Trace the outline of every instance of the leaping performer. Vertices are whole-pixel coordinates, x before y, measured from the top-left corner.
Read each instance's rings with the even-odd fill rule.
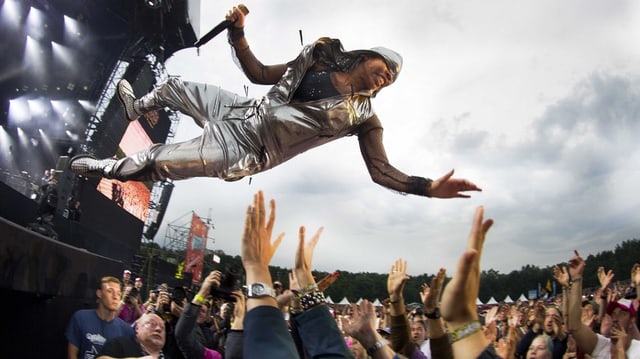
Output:
[[[436,180],[405,174],[391,165],[387,158],[382,140],[383,126],[371,106],[371,99],[383,88],[393,83],[401,70],[402,57],[388,48],[378,47],[367,50],[344,51],[339,39],[322,38],[304,47],[296,59],[285,64],[264,65],[254,56],[244,35],[245,14],[240,4],[226,13],[226,19],[232,23],[227,34],[235,57],[252,84],[273,85],[263,98],[250,98],[241,96],[213,85],[182,81],[176,78],[170,78],[146,95],[136,99],[130,84],[122,79],[117,86],[118,96],[123,105],[127,119],[133,121],[147,112],[167,107],[192,117],[203,130],[202,135],[189,141],[172,144],[154,144],[146,150],[121,159],[98,159],[86,154],[74,157],[70,162],[71,169],[79,175],[138,181],[172,179],[177,180],[195,177],[217,177],[229,182],[270,169],[310,149],[348,135],[358,135],[360,150],[372,180],[376,183],[399,192],[438,198],[469,198],[465,191],[482,191],[470,180],[453,178],[453,170]]]

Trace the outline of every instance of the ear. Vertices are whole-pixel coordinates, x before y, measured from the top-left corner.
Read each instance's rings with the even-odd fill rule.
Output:
[[[102,290],[100,289],[96,289],[96,295],[99,299],[100,298],[102,297]]]

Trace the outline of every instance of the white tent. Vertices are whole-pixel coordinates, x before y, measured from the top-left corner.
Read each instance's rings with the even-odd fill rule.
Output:
[[[518,301],[523,302],[528,302],[528,298],[524,296],[526,295],[523,294],[522,293],[518,299]]]
[[[378,298],[377,297],[373,303],[373,306],[377,307],[381,307],[383,306],[381,302],[380,302]]]
[[[327,296],[325,299],[326,303],[329,304],[334,304],[334,303],[330,296]]]
[[[478,298],[477,297],[476,304],[477,305],[479,306],[485,304]]]
[[[349,305],[350,303],[346,297],[345,297],[337,304],[342,305]]]
[[[358,305],[360,305],[363,300],[363,298],[359,298],[356,303]]]
[[[498,303],[493,296],[486,302],[486,304],[491,305],[498,304]]]
[[[507,295],[504,300],[504,303],[512,303],[514,302],[509,295]]]

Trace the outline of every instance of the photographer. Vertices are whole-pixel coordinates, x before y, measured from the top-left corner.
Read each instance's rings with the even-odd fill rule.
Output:
[[[220,353],[204,346],[197,338],[195,331],[198,314],[203,306],[206,302],[206,298],[211,296],[212,293],[220,293],[213,288],[220,288],[221,278],[222,274],[218,271],[212,271],[205,279],[198,293],[194,297],[190,303],[187,303],[181,316],[176,326],[175,337],[179,347],[184,354],[186,358],[205,359],[223,358]],[[229,336],[228,350],[225,354],[225,358],[242,358],[242,323],[244,316],[244,296],[240,290],[230,293],[230,297],[236,301],[234,314],[236,315],[233,330]]]
[[[118,317],[124,321],[129,324],[133,323],[143,315],[146,311],[141,299],[140,292],[132,285],[130,284],[125,287],[125,291],[123,296],[123,300],[120,309]]]

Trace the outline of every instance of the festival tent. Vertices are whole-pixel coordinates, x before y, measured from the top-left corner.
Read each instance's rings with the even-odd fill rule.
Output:
[[[504,303],[512,303],[514,302],[508,294],[504,300]]]
[[[356,303],[358,305],[360,305],[363,300],[363,298],[359,298]]]
[[[518,297],[518,301],[523,302],[528,302],[528,298],[526,298],[524,294],[521,294],[519,298]]]
[[[498,304],[498,303],[494,297],[492,296],[486,303],[487,305],[491,305]]]
[[[373,303],[373,306],[377,307],[381,307],[383,306],[381,302],[380,302],[378,298],[377,297]]]
[[[329,304],[334,304],[334,303],[330,296],[327,296],[325,299],[326,303]]]
[[[478,306],[485,304],[478,298],[477,297],[476,304]]]
[[[342,305],[349,305],[350,303],[346,297],[345,297],[337,304]]]

